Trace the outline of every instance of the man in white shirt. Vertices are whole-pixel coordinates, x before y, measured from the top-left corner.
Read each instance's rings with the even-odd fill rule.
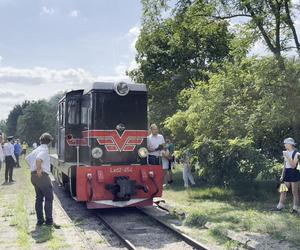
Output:
[[[148,159],[149,164],[154,165],[160,165],[161,163],[161,151],[165,142],[164,137],[160,134],[158,132],[158,128],[156,124],[152,124],[150,127],[151,133],[147,138],[147,147],[149,152]]]
[[[35,207],[37,218],[37,226],[41,226],[44,223],[49,226],[60,227],[53,223],[52,211],[53,209],[53,193],[52,184],[49,175],[51,172],[50,162],[50,158],[48,146],[53,139],[49,133],[45,133],[41,135],[40,140],[41,145],[31,152],[26,158],[26,160],[29,165],[31,169],[31,181],[35,189],[36,194],[36,198]],[[45,212],[46,220],[44,219],[43,210],[43,201],[45,197],[45,203],[44,208]]]
[[[3,140],[2,142],[3,139],[1,131],[0,134],[0,169],[1,171],[2,163],[4,161],[4,157],[2,145]]]
[[[5,165],[6,163],[5,172],[5,184],[9,183],[15,182],[13,179],[13,169],[15,165],[16,161],[16,158],[14,154],[14,145],[12,144],[13,136],[9,136],[8,138],[7,136],[7,142],[4,144],[3,149],[3,154],[5,158]]]

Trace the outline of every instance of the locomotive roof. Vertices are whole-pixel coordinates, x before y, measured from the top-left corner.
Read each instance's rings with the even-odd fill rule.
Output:
[[[89,87],[84,90],[84,94],[89,92],[92,90],[113,90],[115,87],[115,83],[117,82],[93,82]],[[146,86],[145,84],[141,84],[129,83],[126,82],[128,85],[130,91],[137,91],[146,92],[147,90]]]

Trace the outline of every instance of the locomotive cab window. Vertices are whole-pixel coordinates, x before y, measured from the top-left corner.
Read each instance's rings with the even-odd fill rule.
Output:
[[[79,124],[79,101],[76,99],[70,99],[68,102],[68,124],[73,125]]]
[[[60,125],[64,125],[64,117],[65,113],[64,106],[65,102],[61,102],[59,106],[59,123]]]
[[[89,114],[90,100],[90,96],[87,96],[82,99],[81,110],[81,124],[87,125],[89,120]]]

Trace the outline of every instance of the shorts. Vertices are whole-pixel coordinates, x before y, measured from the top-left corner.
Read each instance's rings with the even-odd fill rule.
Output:
[[[26,149],[23,149],[21,153],[22,154],[26,155]]]
[[[290,168],[286,168],[285,171],[283,181],[288,182],[298,182],[300,179],[300,174],[299,170]]]

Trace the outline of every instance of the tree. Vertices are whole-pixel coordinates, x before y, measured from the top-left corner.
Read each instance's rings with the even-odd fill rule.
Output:
[[[239,138],[241,139],[246,138],[253,140],[255,146],[271,157],[279,157],[282,149],[282,139],[290,135],[300,142],[300,136],[298,132],[300,128],[300,108],[296,105],[300,100],[300,85],[298,73],[300,70],[300,63],[291,60],[287,61],[287,70],[289,78],[283,76],[281,70],[276,67],[276,62],[270,58],[266,58],[259,60],[255,58],[245,58],[242,62],[234,63],[228,63],[223,71],[211,74],[210,79],[207,83],[199,83],[195,89],[186,91],[181,94],[182,102],[186,105],[182,106],[182,111],[177,113],[166,121],[166,125],[172,132],[176,139],[183,138],[183,141],[179,140],[178,143],[183,146],[190,145],[194,147],[208,139],[217,140],[225,140]],[[188,137],[191,141],[186,141]]]
[[[0,132],[1,132],[4,133],[2,132],[6,133],[6,121],[4,120],[0,120]]]
[[[17,123],[19,116],[23,114],[23,110],[29,105],[29,101],[26,101],[22,103],[24,104],[19,105],[19,104],[14,106],[13,110],[9,113],[6,123],[6,131],[7,135],[16,135],[17,129]]]
[[[17,135],[31,144],[34,142],[37,142],[41,134],[45,132],[49,132],[55,139],[56,135],[56,125],[57,105],[63,94],[59,93],[51,98],[49,101],[42,100],[35,102],[29,103],[27,107],[23,110],[23,114],[19,117],[17,125]]]
[[[194,18],[194,12],[204,7],[208,14],[212,10],[200,2],[188,8],[183,12],[164,19],[159,18],[156,20],[150,18],[144,21],[140,36],[136,44],[137,54],[136,58],[139,68],[128,73],[136,82],[143,82],[147,84],[149,90],[150,120],[159,123],[163,122],[166,117],[175,113],[178,108],[178,95],[183,89],[194,88],[196,81],[209,79],[207,73],[219,69],[216,65],[229,58],[230,42],[233,36],[228,30],[228,22],[220,20],[212,21],[205,17],[201,18]],[[157,11],[148,11],[153,14],[158,16]],[[152,3],[147,7],[154,9]]]
[[[19,137],[23,140],[24,140],[31,145],[34,142],[38,142],[38,140],[41,134],[46,131],[46,125],[45,114],[49,112],[49,108],[47,107],[47,103],[44,101],[38,101],[36,102],[32,102],[28,105],[24,111],[23,115],[20,116],[18,120],[18,128],[17,133]]]
[[[211,18],[213,20],[227,20],[235,18],[243,18],[245,22],[244,27],[252,32],[253,36],[253,42],[262,39],[273,54],[278,62],[281,69],[284,70],[285,67],[282,52],[289,51],[294,48],[300,56],[300,45],[297,33],[293,19],[295,8],[291,0],[221,0],[223,1],[215,0],[205,1],[213,7],[213,12],[208,17],[207,13],[200,10],[196,15],[202,18],[203,16]],[[200,1],[192,1],[180,0],[179,4],[181,10],[188,6],[196,4]],[[294,42],[295,46],[290,45]]]

